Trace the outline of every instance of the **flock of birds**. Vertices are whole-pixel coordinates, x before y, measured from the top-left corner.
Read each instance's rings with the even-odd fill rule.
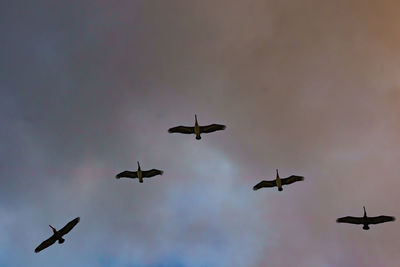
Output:
[[[201,140],[201,134],[224,130],[227,126],[219,124],[213,124],[205,126],[200,126],[197,121],[197,117],[195,114],[195,126],[179,126],[171,128],[167,131],[170,133],[195,134],[197,140]],[[396,217],[388,216],[384,216],[368,217],[366,211],[365,207],[363,207],[364,211],[363,217],[356,217],[348,216],[336,219],[336,222],[340,223],[359,224],[363,225],[363,230],[369,230],[369,224],[377,224],[394,221]],[[63,236],[70,232],[79,222],[81,218],[77,217],[65,225],[64,227],[57,231],[53,226],[49,225],[53,231],[53,235],[39,245],[35,250],[36,253],[52,245],[57,241],[61,244],[64,242]],[[303,181],[305,177],[301,176],[293,175],[286,178],[281,178],[277,169],[276,172],[276,177],[274,180],[262,181],[257,184],[253,187],[254,191],[267,187],[277,187],[279,192],[283,190],[283,185],[288,185],[299,181]],[[141,184],[144,178],[150,178],[158,175],[162,175],[163,171],[158,169],[142,170],[138,161],[137,164],[137,171],[124,171],[116,175],[116,179],[125,178],[138,179]]]

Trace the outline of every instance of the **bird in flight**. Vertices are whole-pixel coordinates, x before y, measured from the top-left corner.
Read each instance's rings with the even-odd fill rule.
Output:
[[[197,115],[195,115],[195,123],[194,127],[186,126],[179,126],[171,128],[167,131],[170,133],[194,134],[196,135],[196,139],[199,140],[201,139],[201,134],[204,133],[209,133],[217,131],[223,130],[227,127],[225,125],[217,124],[213,124],[205,126],[199,126],[197,119]]]
[[[145,171],[141,170],[141,168],[139,162],[137,162],[138,167],[137,171],[124,171],[116,175],[116,179],[125,178],[130,178],[135,179],[133,178],[138,178],[140,183],[143,183],[143,178],[149,178],[157,175],[161,175],[163,174],[163,170],[153,169]]]
[[[53,235],[49,238],[41,243],[35,250],[35,254],[46,248],[52,245],[53,245],[57,240],[59,244],[65,243],[63,242],[66,240],[61,237],[71,231],[80,220],[80,218],[78,217],[66,224],[63,228],[58,231],[53,227],[49,225],[52,229],[53,231]]]
[[[384,216],[384,215],[373,217],[368,217],[366,211],[365,207],[363,207],[364,211],[364,213],[363,217],[356,217],[348,216],[340,218],[339,218],[335,221],[338,223],[360,224],[362,224],[364,230],[369,230],[369,224],[378,224],[393,221],[395,221],[395,217],[389,216]]]
[[[282,186],[284,185],[288,185],[298,181],[303,181],[305,177],[293,175],[286,178],[281,178],[279,177],[278,168],[276,171],[276,179],[274,180],[266,181],[262,181],[254,186],[253,189],[254,190],[256,191],[257,190],[264,187],[278,187],[278,191],[282,191],[283,190]]]

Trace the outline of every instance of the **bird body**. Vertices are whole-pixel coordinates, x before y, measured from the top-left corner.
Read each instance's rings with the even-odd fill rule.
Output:
[[[395,217],[382,215],[380,216],[372,217],[368,217],[366,211],[365,207],[363,207],[364,211],[364,213],[363,217],[356,217],[348,216],[339,218],[335,221],[338,223],[360,224],[362,224],[364,230],[368,230],[370,229],[369,224],[378,224],[393,221],[395,221]]]
[[[195,123],[194,127],[188,126],[177,126],[169,129],[168,132],[171,133],[191,134],[195,134],[196,139],[199,140],[201,139],[201,134],[204,133],[209,133],[217,131],[223,130],[227,127],[225,125],[217,124],[213,124],[205,126],[201,126],[198,124],[197,115],[195,115]]]
[[[278,171],[277,169],[276,172],[276,179],[274,180],[266,181],[262,181],[254,186],[253,189],[254,190],[256,191],[257,190],[264,187],[277,187],[279,192],[283,190],[283,185],[287,185],[298,181],[303,181],[305,177],[293,175],[286,178],[280,178]]]
[[[363,210],[364,212],[362,220],[363,228],[365,230],[369,230],[369,227],[367,221],[368,223],[368,219],[366,211],[365,206],[363,206]]]
[[[143,175],[139,162],[137,162],[138,166],[137,175],[140,183],[143,183]]]
[[[72,230],[75,226],[80,220],[80,217],[78,217],[66,224],[63,228],[58,231],[53,226],[49,225],[49,226],[53,231],[53,235],[46,240],[41,243],[35,250],[35,254],[46,248],[52,245],[57,241],[60,244],[64,243],[65,239],[61,238],[65,235]]]
[[[139,182],[142,183],[143,183],[143,178],[149,178],[158,175],[162,175],[163,173],[163,171],[162,170],[154,169],[143,171],[140,166],[139,162],[137,162],[138,166],[138,167],[137,171],[124,171],[116,175],[116,179],[125,178],[130,178],[135,179],[133,178],[138,178]]]
[[[276,182],[278,189],[278,191],[282,191],[283,190],[282,185],[282,181],[279,176],[278,170],[277,169],[276,178]]]
[[[63,239],[61,234],[59,234],[61,233],[57,231],[56,228],[52,227],[54,226],[49,225],[50,229],[51,227],[53,231],[53,235],[56,240],[58,240],[59,245],[60,244],[64,242],[65,240]]]

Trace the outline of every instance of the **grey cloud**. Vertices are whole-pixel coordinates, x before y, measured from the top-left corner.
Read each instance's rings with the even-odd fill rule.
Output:
[[[307,1],[300,3],[276,1],[207,1],[202,3],[141,1],[111,4],[103,2],[42,2],[20,6],[10,2],[2,11],[0,31],[6,41],[1,43],[0,79],[2,124],[9,126],[2,129],[1,170],[0,195],[1,227],[0,244],[7,254],[0,254],[0,264],[18,266],[30,264],[34,266],[75,264],[100,266],[104,257],[117,265],[156,263],[173,254],[188,266],[202,262],[214,265],[286,266],[391,265],[398,261],[396,223],[376,227],[368,232],[335,224],[335,217],[361,212],[362,205],[366,205],[369,212],[396,215],[398,158],[398,44],[396,4],[386,1],[369,5],[360,1]],[[82,221],[64,244],[40,255],[33,255],[33,247],[48,234],[47,224],[61,225],[74,216],[82,216]],[[201,123],[225,123],[228,127],[224,132],[207,135],[199,142],[188,136],[168,135],[167,129],[178,124],[191,124],[196,112]],[[306,181],[287,188],[282,194],[269,190],[254,192],[250,189],[257,181],[273,176],[275,167],[284,175],[295,173],[306,176]],[[147,168],[157,167],[165,170],[165,175],[140,185],[135,181],[115,181],[114,176],[119,170],[135,168],[137,159]]]

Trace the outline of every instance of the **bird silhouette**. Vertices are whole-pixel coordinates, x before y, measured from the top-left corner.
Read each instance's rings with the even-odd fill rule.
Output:
[[[66,240],[61,237],[67,234],[67,233],[71,231],[80,220],[80,217],[78,217],[66,224],[63,228],[58,231],[53,227],[50,224],[49,227],[53,229],[53,234],[51,237],[44,241],[35,249],[35,253],[37,253],[46,248],[52,245],[53,245],[57,240],[59,244],[65,243],[63,242]]]
[[[153,169],[145,171],[142,171],[140,165],[138,161],[137,163],[138,167],[137,171],[124,171],[116,175],[116,179],[125,178],[130,178],[135,179],[133,178],[138,178],[140,183],[143,183],[143,178],[149,178],[157,175],[161,175],[163,174],[163,170]]]
[[[339,218],[335,221],[338,223],[360,224],[362,224],[364,230],[368,230],[370,229],[369,224],[378,224],[393,221],[395,221],[395,217],[389,216],[383,216],[385,215],[373,217],[368,217],[366,211],[365,207],[363,207],[364,211],[364,213],[363,217],[356,217],[348,216],[340,218]]]
[[[195,115],[195,123],[194,127],[186,126],[179,126],[171,128],[167,131],[170,133],[192,134],[196,134],[196,139],[199,140],[201,139],[201,134],[204,133],[209,133],[217,131],[223,130],[227,127],[225,125],[217,124],[213,124],[205,126],[199,126],[197,119],[197,115]]]
[[[261,188],[268,187],[278,187],[278,191],[282,191],[283,189],[282,185],[288,185],[298,181],[303,181],[305,177],[293,175],[286,178],[281,178],[279,177],[278,168],[276,171],[276,179],[274,180],[266,181],[262,181],[254,186],[253,189],[255,191]]]

